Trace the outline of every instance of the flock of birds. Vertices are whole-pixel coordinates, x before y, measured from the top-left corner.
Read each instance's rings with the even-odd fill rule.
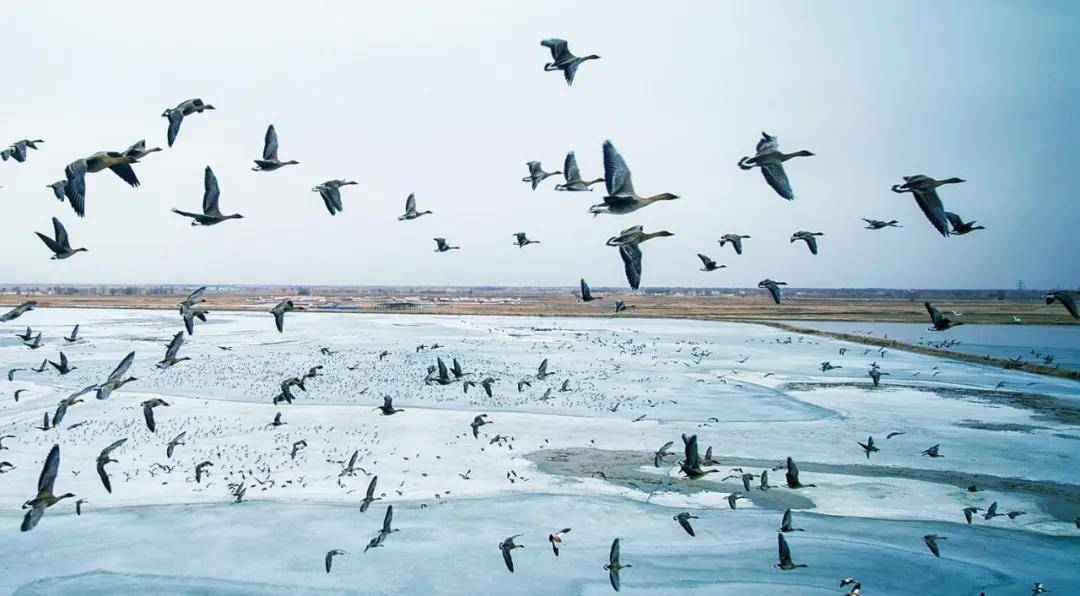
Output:
[[[522,179],[536,191],[548,177],[562,175],[564,181],[554,186],[556,191],[587,192],[602,181],[606,192],[602,202],[588,207],[589,214],[628,215],[654,204],[680,198],[669,192],[643,196],[636,193],[628,164],[609,139],[602,144],[604,177],[586,180],[582,176],[573,151],[566,155],[562,171],[546,172],[539,161],[528,161],[529,174]],[[74,161],[66,166],[63,179],[47,185],[59,201],[66,200],[79,218],[86,215],[87,175],[108,169],[134,188],[140,183],[132,166],[161,148],[148,148],[143,140],[122,151],[102,151]],[[985,229],[945,208],[937,188],[965,181],[955,177],[938,180],[924,175],[911,175],[892,187],[894,193],[911,193],[929,223],[944,237]],[[787,201],[796,199],[784,166],[789,159],[814,156],[808,151],[781,152],[777,137],[763,132],[753,155],[741,158],[736,165],[743,170],[759,169],[770,188]],[[76,495],[54,492],[60,464],[60,445],[54,445],[44,461],[33,498],[26,501],[21,531],[33,530],[50,507]],[[647,232],[639,225],[627,228],[604,243],[619,250],[629,288],[639,289],[642,277],[642,244],[654,238],[674,236],[666,230]],[[46,412],[43,428],[57,428],[69,410],[91,392],[101,401],[136,378],[128,374],[136,355],[132,350],[106,378],[61,400],[51,420]],[[245,216],[221,212],[219,184],[211,166],[204,170],[204,193],[200,211],[172,211],[191,220],[191,226],[212,226]],[[572,84],[580,65],[600,56],[574,56],[564,40],[548,39],[542,42],[553,57],[543,70],[562,72],[568,85]],[[683,435],[684,453],[679,469],[688,480],[718,472],[709,450],[704,459],[699,455],[696,436]],[[465,391],[477,384],[491,397],[494,378],[469,382],[456,359],[450,368],[439,357],[424,382],[445,385],[461,380]],[[200,99],[189,99],[161,113],[168,121],[167,144],[173,147],[185,119],[216,108]],[[254,160],[254,171],[271,172],[300,162],[280,159],[278,135],[272,123],[266,130],[261,156]],[[74,248],[60,219],[52,217],[52,235],[35,232],[56,259],[69,259],[87,248]],[[208,320],[203,287],[177,305],[187,335],[194,335],[197,322]],[[341,188],[357,182],[337,178],[314,186],[330,216],[343,210]],[[777,538],[779,570],[793,570],[807,565],[794,563],[785,533],[795,531],[789,510],[785,512]],[[107,466],[117,461],[111,455],[128,441],[125,437],[106,446],[97,457],[96,470],[106,491],[113,492]],[[604,567],[614,590],[621,589],[620,571],[633,566],[620,561],[620,539],[614,538]],[[163,370],[190,359],[179,355],[184,342],[184,330],[174,334],[157,366]],[[22,162],[45,141],[23,139],[0,151],[0,157]],[[320,375],[316,367],[304,375],[284,381],[274,403],[292,402],[294,386],[304,390],[304,381]],[[941,331],[963,324],[926,302],[932,330]],[[155,409],[171,405],[161,398],[154,398],[141,403],[146,429],[156,432]],[[1060,302],[1073,318],[1080,318],[1073,294],[1059,291],[1046,294],[1045,303]],[[285,314],[302,308],[284,299],[270,310],[278,333],[284,332]],[[522,547],[516,534],[498,543],[507,570],[514,572],[513,551]],[[396,529],[392,527],[393,507],[389,506],[381,529],[364,550],[378,548]],[[814,256],[823,233],[801,230],[792,234],[790,242],[803,242]],[[409,194],[400,221],[414,220],[433,212],[418,210],[415,195]],[[813,485],[801,484],[796,463],[789,457],[786,463],[787,488],[798,489]],[[719,241],[721,247],[731,243],[736,255],[742,255],[747,234],[727,233]],[[766,278],[759,283],[779,305],[784,282]],[[0,316],[0,322],[13,321],[37,305],[29,301]],[[865,218],[866,230],[880,230],[901,225],[896,221]],[[690,512],[681,512],[673,518],[689,536],[695,536]],[[62,376],[75,369],[61,351],[58,362],[46,360]],[[567,527],[547,536],[556,557],[563,537],[572,530]],[[705,273],[726,267],[704,254],[697,254]],[[365,511],[375,499],[377,476],[372,478],[360,509]],[[841,583],[850,596],[861,595],[861,582],[847,577]],[[923,540],[934,556],[939,556],[941,536],[929,534]],[[593,294],[585,280],[580,280],[580,300],[588,302],[604,298]],[[31,350],[42,346],[41,333],[33,337],[29,328],[21,337]],[[332,549],[325,554],[325,571],[330,573],[334,558],[348,554],[344,549]],[[445,238],[435,237],[435,253],[459,249]],[[541,243],[518,231],[513,244],[519,248]],[[384,416],[401,413],[388,396],[378,409]],[[986,508],[984,519],[1006,514],[1011,519],[1024,512],[996,513],[997,502]],[[871,437],[859,444],[868,458],[879,449]],[[489,420],[481,414],[471,424],[473,438]],[[197,483],[213,464],[205,460],[194,469]],[[868,373],[876,387],[884,374],[875,363]],[[669,442],[654,454],[659,467],[673,443]],[[183,432],[168,443],[168,455],[185,440]],[[342,475],[353,475],[358,466],[356,452]],[[535,374],[538,380],[549,376],[546,359]],[[941,457],[939,444],[922,452],[928,457]],[[978,509],[971,506],[963,511],[969,524]],[[753,474],[739,474],[748,492]],[[233,493],[238,503],[244,498],[244,488],[240,485]],[[78,325],[65,340],[75,343],[79,332]],[[733,492],[728,502],[733,510],[740,495]],[[767,471],[760,474],[762,489],[767,488]],[[279,411],[272,426],[284,425]],[[307,445],[293,444],[292,455]],[[822,371],[837,368],[824,361]],[[1033,594],[1046,590],[1038,583]],[[627,308],[620,300],[615,311]]]

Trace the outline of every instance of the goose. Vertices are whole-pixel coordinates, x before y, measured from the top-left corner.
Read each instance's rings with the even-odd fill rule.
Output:
[[[192,292],[182,301],[178,305],[181,309],[186,306],[190,308],[194,306],[198,303],[205,302],[205,300],[202,296],[206,290],[206,286],[202,286]]]
[[[778,138],[762,131],[762,137],[756,145],[756,152],[754,156],[741,158],[737,164],[740,169],[749,170],[755,167],[760,167],[764,178],[769,186],[784,199],[791,201],[795,200],[795,196],[783,166],[783,162],[795,157],[804,157],[815,156],[811,151],[803,150],[788,154],[779,151]]]
[[[25,346],[29,347],[29,348],[34,350],[39,349],[42,345],[42,334],[43,333],[39,332],[32,341],[27,342],[23,342]]]
[[[183,440],[186,436],[186,431],[182,431],[167,443],[167,447],[166,454],[168,458],[172,458],[174,451],[176,447],[182,445],[187,445]]]
[[[872,380],[874,388],[880,386],[880,377],[884,375],[889,375],[889,373],[883,372],[882,373],[878,367],[873,367],[869,370],[868,375]]]
[[[332,563],[334,556],[346,555],[349,553],[341,549],[332,549],[326,553],[324,562],[325,566],[326,574],[331,572]]]
[[[87,252],[89,249],[83,248],[72,249],[70,245],[67,231],[61,222],[56,217],[52,217],[52,222],[54,230],[54,239],[48,236],[39,232],[34,232],[53,254],[50,260],[61,260],[66,259],[80,252]]]
[[[526,163],[529,170],[530,174],[522,179],[522,181],[531,183],[532,190],[534,190],[538,187],[540,183],[548,177],[564,173],[560,171],[546,172],[542,169],[541,161],[530,161]]]
[[[340,187],[347,185],[354,185],[358,184],[357,182],[343,179],[334,179],[322,183],[312,188],[312,192],[318,192],[323,201],[326,208],[332,216],[343,210],[343,205],[341,200]]]
[[[359,450],[354,450],[348,462],[339,474],[339,478],[346,476],[355,476],[358,470],[366,472],[362,467],[358,465],[359,455]]]
[[[806,564],[794,564],[792,561],[790,549],[783,533],[777,533],[778,540],[779,562],[773,566],[782,570],[792,570],[792,569],[808,567]]]
[[[152,432],[156,432],[156,425],[154,417],[154,408],[161,406],[167,406],[171,405],[164,400],[159,398],[154,398],[142,402],[141,404],[143,411],[144,419],[148,429]]]
[[[15,379],[15,373],[27,369],[21,368],[10,368],[7,373],[7,378],[9,382],[14,381]],[[46,358],[46,364],[48,361]]]
[[[963,220],[959,215],[951,212],[945,212],[945,215],[952,227],[951,234],[961,235],[965,235],[974,231],[987,229],[983,226],[977,225],[975,221],[965,222]]]
[[[58,443],[52,447],[44,463],[39,477],[37,486],[38,492],[34,498],[25,502],[22,507],[30,509],[26,514],[21,525],[21,531],[25,532],[33,529],[42,518],[47,508],[66,498],[70,498],[76,496],[71,493],[55,496],[53,492],[55,481],[57,477],[60,460],[60,451]]]
[[[69,336],[65,336],[63,339],[70,343],[74,343],[78,341],[79,324],[76,324],[71,332]]]
[[[818,249],[817,242],[815,237],[824,235],[823,233],[817,232],[797,231],[792,236],[789,243],[793,243],[798,240],[805,241],[812,255],[818,255]]]
[[[447,252],[451,250],[460,249],[460,247],[456,246],[452,246],[448,244],[445,238],[437,237],[432,239],[436,242],[436,248],[433,252]]]
[[[60,353],[60,362],[58,363],[49,360],[50,365],[54,367],[61,376],[65,375],[78,368],[69,365],[68,359],[62,351]]]
[[[195,318],[205,322],[207,312],[204,308],[197,306],[189,306],[182,304],[180,308],[180,313],[184,322],[185,329],[189,335],[193,335],[195,326]]]
[[[34,335],[30,326],[27,326],[25,332],[20,334],[18,333],[15,334],[16,337],[23,341],[28,341],[32,339]]]
[[[393,512],[393,506],[389,504],[380,530],[380,535],[384,537],[389,536],[391,533],[399,531],[397,528],[392,528]]]
[[[593,295],[586,281],[582,278],[580,281],[580,285],[581,295],[580,300],[587,303],[595,300],[599,300],[604,298],[603,296]]]
[[[624,230],[617,236],[608,239],[606,245],[612,247],[618,247],[624,266],[625,274],[630,287],[635,290],[639,288],[642,271],[642,255],[639,245],[643,242],[656,237],[667,237],[674,236],[672,232],[662,231],[644,234],[642,226],[638,225]]]
[[[631,564],[621,564],[620,557],[620,538],[615,538],[611,546],[609,554],[609,561],[603,567],[604,570],[608,571],[610,584],[616,592],[620,591],[621,582],[620,581],[620,570],[626,568],[632,568]]]
[[[136,159],[140,159],[150,154],[150,153],[162,151],[162,149],[158,147],[154,147],[147,150],[145,140],[140,140],[127,148],[123,153],[126,157],[132,157]]]
[[[448,385],[458,380],[458,377],[451,377],[449,370],[445,363],[441,357],[437,357],[437,364],[438,376],[431,379],[435,382],[441,385]]]
[[[664,462],[664,458],[672,454],[667,450],[672,447],[674,443],[673,441],[668,441],[657,451],[654,454],[653,460],[654,466],[658,468],[662,466]]]
[[[43,422],[41,426],[35,428],[39,429],[37,430],[47,431],[55,427],[50,423],[49,413],[45,412],[43,415]]]
[[[196,113],[201,113],[205,110],[215,110],[214,106],[205,103],[199,98],[184,100],[174,108],[169,108],[163,111],[162,116],[168,119],[167,140],[168,146],[172,147],[175,141],[184,117]]]
[[[41,364],[37,367],[29,369],[36,373],[41,373],[45,371],[49,365],[48,363],[48,359],[44,359]],[[8,380],[13,380],[12,378]]]
[[[37,305],[37,301],[31,300],[22,303],[6,313],[0,316],[0,322],[9,322],[16,319],[27,312],[34,309]],[[31,330],[27,327],[27,334]]]
[[[782,522],[780,532],[786,533],[790,532],[799,531],[805,531],[804,529],[800,528],[793,527],[792,522],[792,512],[790,508],[789,508],[784,511],[782,518]]]
[[[931,319],[932,327],[927,329],[931,331],[944,331],[956,326],[965,324],[960,321],[955,321],[941,314],[939,310],[933,306],[928,301],[923,303]]]
[[[430,211],[417,211],[414,193],[410,193],[406,200],[405,213],[397,218],[399,221],[403,221],[416,219],[424,215],[431,214],[434,212]]]
[[[51,189],[55,198],[56,198],[62,203],[65,199],[64,189],[67,182],[64,180],[60,180],[45,186]]]
[[[736,493],[730,493],[726,498],[730,509],[735,510],[736,506],[737,500],[742,499],[746,499],[746,497],[740,494]]]
[[[581,57],[577,57],[569,51],[567,42],[563,40],[555,38],[552,38],[541,41],[541,45],[549,49],[552,56],[552,62],[544,64],[544,72],[550,71],[561,70],[563,73],[568,86],[572,86],[578,66],[585,61],[599,59],[600,56],[593,54]]]
[[[276,327],[280,334],[283,332],[285,312],[304,310],[304,307],[296,306],[291,299],[287,299],[281,301],[268,311],[274,316]]]
[[[1068,292],[1058,290],[1047,293],[1043,297],[1046,305],[1051,305],[1056,301],[1062,304],[1070,315],[1075,319],[1080,319],[1080,312],[1078,309],[1075,298]],[[27,331],[29,332],[29,327]]]
[[[785,476],[788,488],[797,489],[810,487],[814,487],[817,485],[811,484],[804,484],[800,482],[799,471],[792,457],[787,457],[786,462],[786,474]]]
[[[571,528],[564,528],[556,532],[549,534],[548,539],[553,551],[555,557],[559,557],[559,545],[563,543],[562,536],[572,531]]]
[[[895,194],[912,193],[918,205],[928,220],[944,238],[950,235],[947,216],[943,205],[937,193],[936,188],[943,185],[962,183],[966,181],[955,177],[942,180],[937,180],[920,174],[916,175],[903,177],[904,183],[899,185],[893,185],[891,189]]]
[[[476,416],[470,424],[474,438],[478,438],[478,433],[480,428],[485,425],[493,423],[493,422],[486,419],[488,415],[484,414],[481,414]]]
[[[703,267],[699,270],[702,271],[709,272],[717,270],[721,268],[726,268],[726,265],[719,265],[714,261],[710,258],[704,254],[698,253],[697,256],[702,261]]]
[[[96,152],[88,157],[73,161],[65,167],[65,183],[64,192],[77,216],[85,217],[85,178],[87,173],[94,173],[109,169],[132,187],[138,187],[140,183],[131,165],[138,161],[135,157],[114,151]]]
[[[684,445],[684,460],[680,465],[680,469],[689,479],[698,479],[708,474],[719,472],[714,469],[702,470],[701,465],[701,461],[698,449],[697,436],[695,435],[688,436],[683,433],[682,438]]]
[[[932,554],[936,557],[940,557],[940,550],[937,541],[946,539],[946,537],[933,534],[928,534],[923,537],[924,542]]]
[[[748,235],[724,234],[718,242],[722,248],[726,243],[731,243],[737,255],[742,255],[743,249],[742,244],[742,240],[752,238]]]
[[[366,512],[372,502],[376,500],[380,500],[380,497],[375,497],[374,494],[378,479],[378,475],[373,476],[367,487],[365,496],[361,503],[360,508],[361,513]]]
[[[392,403],[392,397],[388,395],[384,397],[384,402],[382,406],[374,408],[380,410],[382,415],[392,415],[405,410],[401,409],[395,409]]]
[[[56,427],[61,423],[65,416],[68,408],[83,401],[81,396],[93,389],[92,385],[63,399],[59,402],[52,421],[52,426]]]
[[[603,199],[604,203],[594,205],[589,208],[589,212],[595,216],[602,213],[611,214],[628,214],[659,201],[676,200],[679,196],[669,193],[662,193],[647,197],[642,197],[636,194],[632,184],[631,173],[625,161],[615,148],[611,140],[606,140],[603,144],[605,183],[607,194]]]
[[[514,563],[511,554],[512,550],[519,548],[524,548],[524,545],[516,544],[514,540],[524,534],[518,534],[505,538],[499,545],[500,550],[505,564],[508,570],[512,573],[514,572]]]
[[[207,467],[213,467],[213,463],[209,461],[204,461],[196,465],[195,470],[195,478],[197,483],[201,483],[201,479],[204,475],[209,476],[209,472],[205,471]],[[295,444],[294,446],[294,453],[295,451]]]
[[[185,360],[190,360],[189,357],[176,358],[180,348],[184,342],[184,331],[179,331],[174,335],[167,348],[164,358],[155,365],[160,369],[165,369]]]
[[[217,179],[211,168],[207,166],[204,172],[204,193],[201,214],[182,211],[175,208],[171,209],[174,213],[193,219],[191,226],[212,226],[227,220],[243,218],[244,216],[240,214],[223,215],[219,208],[220,191]]]
[[[864,229],[873,230],[878,230],[890,227],[902,227],[897,220],[892,220],[886,221],[863,218],[862,219],[867,225]]]
[[[756,287],[767,289],[776,304],[781,304],[781,294],[779,286],[783,285],[787,285],[787,282],[778,282],[767,278],[758,283]]]
[[[698,519],[698,517],[693,515],[688,512],[680,512],[671,518],[676,521],[685,532],[692,537],[696,536],[695,532],[689,520],[692,519]]]
[[[538,371],[535,377],[539,380],[543,380],[550,376],[554,375],[556,373],[548,371],[548,359],[544,358],[538,368]]]
[[[491,377],[486,377],[480,384],[485,391],[489,398],[493,396],[493,384],[497,380]]]
[[[637,308],[636,305],[628,305],[622,300],[616,300],[613,305],[614,312],[617,314],[628,310],[632,308]]]
[[[526,233],[522,232],[514,233],[515,240],[514,244],[520,248],[522,248],[530,244],[541,243],[540,241],[528,239]]]
[[[945,457],[940,454],[940,444],[935,444],[922,452],[922,455],[928,456],[932,458]]]
[[[881,450],[874,445],[873,437],[869,435],[867,442],[865,443],[858,442],[857,444],[864,450],[867,459],[869,459],[872,452],[877,452]]]
[[[257,167],[251,169],[255,171],[273,171],[287,165],[295,165],[300,163],[294,160],[283,162],[278,159],[278,138],[273,123],[268,128],[265,135],[262,159],[253,160]]]
[[[565,180],[565,184],[556,184],[554,188],[557,191],[569,191],[573,192],[586,191],[592,191],[591,186],[596,183],[603,182],[605,178],[599,178],[589,181],[584,181],[581,177],[579,168],[576,161],[575,153],[572,151],[565,156],[563,173]]]
[[[450,370],[453,374],[455,378],[460,379],[468,375],[471,375],[471,373],[464,372],[457,358],[453,358],[452,362],[452,366]]]
[[[7,161],[9,157],[13,158],[20,163],[25,162],[28,148],[38,150],[37,143],[44,143],[44,140],[38,139],[34,140],[24,139],[11,144],[8,149],[3,152],[2,157],[3,161]]]
[[[127,440],[127,438],[123,438],[114,442],[102,450],[98,456],[96,462],[96,470],[106,491],[111,494],[111,482],[105,467],[109,463],[115,463],[118,461],[111,458],[111,452],[123,445]]]

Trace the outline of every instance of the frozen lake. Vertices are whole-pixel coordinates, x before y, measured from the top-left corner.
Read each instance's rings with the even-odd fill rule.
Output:
[[[176,312],[42,309],[0,326],[0,435],[8,435],[0,459],[15,466],[0,476],[1,594],[262,594],[419,593],[610,594],[604,565],[612,538],[622,538],[622,592],[633,594],[841,594],[839,579],[856,576],[867,594],[1024,594],[1038,580],[1055,593],[1080,593],[1075,561],[1080,557],[1080,383],[1053,378],[795,334],[757,325],[660,320],[290,313],[280,335],[268,313],[211,312],[179,352],[190,359],[164,371],[153,367],[182,323]],[[71,498],[51,507],[33,532],[19,533],[22,503],[33,496],[42,462],[54,443],[62,449],[56,489],[86,500],[78,516]],[[105,401],[90,398],[69,408],[60,428],[36,429],[62,398],[105,377],[130,350],[135,350],[134,381]],[[1053,350],[1063,367],[1077,344],[1056,345],[1027,326],[1004,326],[968,341],[1019,353]],[[718,473],[687,482],[678,471],[683,433],[698,435],[702,450],[711,445]],[[478,386],[424,384],[435,358],[458,359],[470,379],[496,378],[491,398]],[[801,531],[787,534],[794,560],[809,566],[784,572],[774,567],[781,512],[789,506]],[[293,404],[272,404],[282,381],[322,365]],[[114,491],[107,494],[95,472],[97,452],[118,438],[128,438],[108,467]],[[768,468],[771,488],[745,490],[739,478],[726,478],[735,466],[755,475]],[[1025,512],[966,524],[961,510],[997,502],[1000,513]],[[65,375],[30,370],[62,350],[76,369]],[[394,505],[394,531],[378,549],[363,550],[379,530],[387,505]],[[789,455],[799,462],[806,489],[785,488],[782,463]],[[498,543],[520,533],[513,575],[504,567]],[[156,396],[170,403],[155,410],[156,432],[148,431],[139,403]],[[43,333],[43,347],[32,351],[14,337],[28,326]],[[695,515],[696,538],[686,535],[671,517],[684,510]],[[376,500],[365,514],[358,510],[371,475],[378,475]],[[670,440],[676,454],[654,468],[651,453]],[[386,394],[404,411],[390,417],[373,410]],[[557,559],[546,536],[571,526]],[[945,535],[938,559],[922,543],[925,534]],[[326,574],[322,557],[335,547],[346,551]],[[880,450],[868,459],[857,444],[870,434]],[[874,389],[866,373],[875,360],[886,374]],[[909,342],[901,332],[863,323],[857,326]],[[484,412],[492,421],[473,436],[469,422]],[[340,475],[352,452],[359,452],[356,475]],[[186,438],[168,458],[165,444],[182,431]],[[210,475],[195,483],[194,467],[206,460]],[[537,379],[537,366],[547,357],[551,376]],[[63,339],[78,322],[81,339],[73,344]],[[732,511],[725,497],[734,492],[745,496]],[[235,486],[246,488],[244,502],[232,504]],[[921,455],[937,443],[944,458]],[[949,331],[953,339],[977,326]],[[821,372],[824,360],[840,368]],[[286,424],[270,426],[276,412]]]

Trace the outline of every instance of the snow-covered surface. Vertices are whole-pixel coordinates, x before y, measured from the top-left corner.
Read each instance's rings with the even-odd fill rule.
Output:
[[[0,457],[16,467],[0,476],[0,593],[38,594],[553,593],[601,594],[611,592],[603,566],[611,539],[622,537],[622,592],[661,594],[837,594],[840,577],[858,577],[866,594],[1024,594],[1036,580],[1058,593],[1080,593],[1080,533],[1073,521],[1080,512],[1080,383],[888,350],[885,356],[860,346],[750,325],[660,320],[467,317],[288,313],[283,334],[277,334],[270,314],[213,312],[179,352],[193,359],[163,371],[153,366],[182,322],[174,311],[36,310],[0,327],[0,435],[9,434]],[[682,433],[696,433],[720,461],[762,460],[774,466],[790,455],[803,465],[802,480],[817,487],[789,491],[782,470],[770,471],[771,495],[756,489],[732,512],[723,498],[742,487],[726,477],[730,466],[691,487],[678,474]],[[49,509],[36,530],[20,534],[21,504],[32,497],[44,455],[57,442],[62,450],[56,490],[87,499],[79,517],[70,498]],[[70,408],[59,430],[35,429],[62,397],[104,378],[129,350],[137,351],[133,381],[104,402],[89,398]],[[799,532],[788,534],[795,561],[810,566],[791,571],[774,570],[779,504],[790,498],[810,504],[794,512]],[[479,387],[424,385],[424,375],[437,356],[459,360],[471,379],[497,378],[492,399]],[[281,381],[323,364],[293,405],[271,403]],[[98,451],[123,436],[129,439],[109,466],[114,492],[106,493],[94,469]],[[77,369],[65,376],[21,370],[8,383],[6,370],[36,366],[62,349]],[[1001,512],[1023,510],[1026,515],[965,524],[961,509],[996,501]],[[546,470],[543,453],[576,449],[582,454],[577,474]],[[514,575],[505,570],[497,545],[504,537],[521,533]],[[386,504],[393,504],[395,531],[381,547],[362,553],[380,528]],[[154,396],[171,404],[156,409],[157,433],[147,430],[139,403]],[[44,333],[45,347],[30,351],[13,336],[29,325]],[[378,501],[359,513],[368,473],[378,475]],[[684,509],[699,516],[692,539],[670,518]],[[653,468],[649,453],[674,440],[669,467]],[[572,527],[558,559],[548,549],[547,534]],[[875,359],[886,373],[883,388],[872,389],[865,372]],[[936,560],[921,541],[930,532],[946,536]],[[387,417],[374,410],[388,394],[404,412]],[[326,575],[322,556],[333,547],[348,550]],[[246,502],[232,505],[228,483],[247,485]],[[856,443],[870,435],[881,450],[868,460]],[[973,494],[963,489],[967,477],[983,478],[991,487]],[[338,477],[354,449],[363,472]],[[492,420],[474,440],[469,424],[481,412]],[[170,460],[164,446],[182,430],[188,435]],[[194,483],[194,465],[212,461],[208,479]],[[83,339],[72,345],[61,339],[78,322]],[[554,375],[539,381],[535,369],[545,357]],[[920,452],[939,442],[943,458],[926,458]],[[291,458],[292,444],[302,438],[308,445]],[[267,426],[279,410],[286,426]],[[820,372],[823,360],[844,368]],[[621,470],[615,456],[634,460]]]

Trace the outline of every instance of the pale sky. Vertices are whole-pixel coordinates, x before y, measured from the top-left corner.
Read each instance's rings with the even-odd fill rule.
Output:
[[[0,283],[573,285],[583,276],[594,286],[625,285],[621,261],[603,241],[633,224],[677,234],[645,243],[643,286],[751,286],[766,276],[802,287],[1013,287],[1020,278],[1030,287],[1075,286],[1080,280],[1076,236],[1080,223],[1075,172],[1080,122],[1080,5],[1069,2],[311,2],[223,2],[187,5],[115,1],[102,3],[4,3],[0,8],[2,104],[0,145],[28,137],[47,140],[25,163],[0,162]],[[529,159],[560,170],[565,152],[575,149],[584,178],[602,177],[601,143],[610,137],[628,162],[639,195],[673,192],[683,198],[626,215],[593,217],[585,211],[605,193],[556,193],[550,178],[535,193],[522,181]],[[122,150],[138,139],[165,147],[164,109],[198,96],[219,109],[185,119],[176,145],[134,166],[143,186],[133,190],[108,171],[87,176],[87,218],[54,200],[45,185],[61,178],[66,163],[99,150]],[[940,238],[908,196],[888,191],[904,175],[917,173],[969,181],[940,189],[946,208],[990,228],[965,237]],[[758,170],[743,172],[734,164],[752,151],[762,130],[778,135],[783,151],[810,149],[816,157],[793,159],[786,169],[799,199],[789,204],[767,187]],[[212,166],[220,182],[222,211],[247,218],[196,229],[169,209],[199,210],[205,165]],[[538,43],[549,36],[567,39],[573,52],[603,57],[583,64],[571,89],[557,72],[542,72],[551,55]],[[32,231],[50,232],[52,215],[66,224],[73,243],[91,250],[57,262]],[[279,131],[281,159],[302,162],[275,172],[251,172],[269,122]],[[311,186],[340,176],[360,182],[343,189],[344,213],[331,218]],[[824,231],[819,257],[787,241],[795,230]],[[409,192],[436,214],[409,222],[396,222]],[[715,241],[728,231],[752,235],[741,258]],[[901,221],[903,229],[864,231],[861,217]],[[698,272],[698,251],[729,267],[713,273]],[[510,235],[520,230],[543,243],[518,250]],[[434,236],[443,236],[463,250],[435,255]]]

